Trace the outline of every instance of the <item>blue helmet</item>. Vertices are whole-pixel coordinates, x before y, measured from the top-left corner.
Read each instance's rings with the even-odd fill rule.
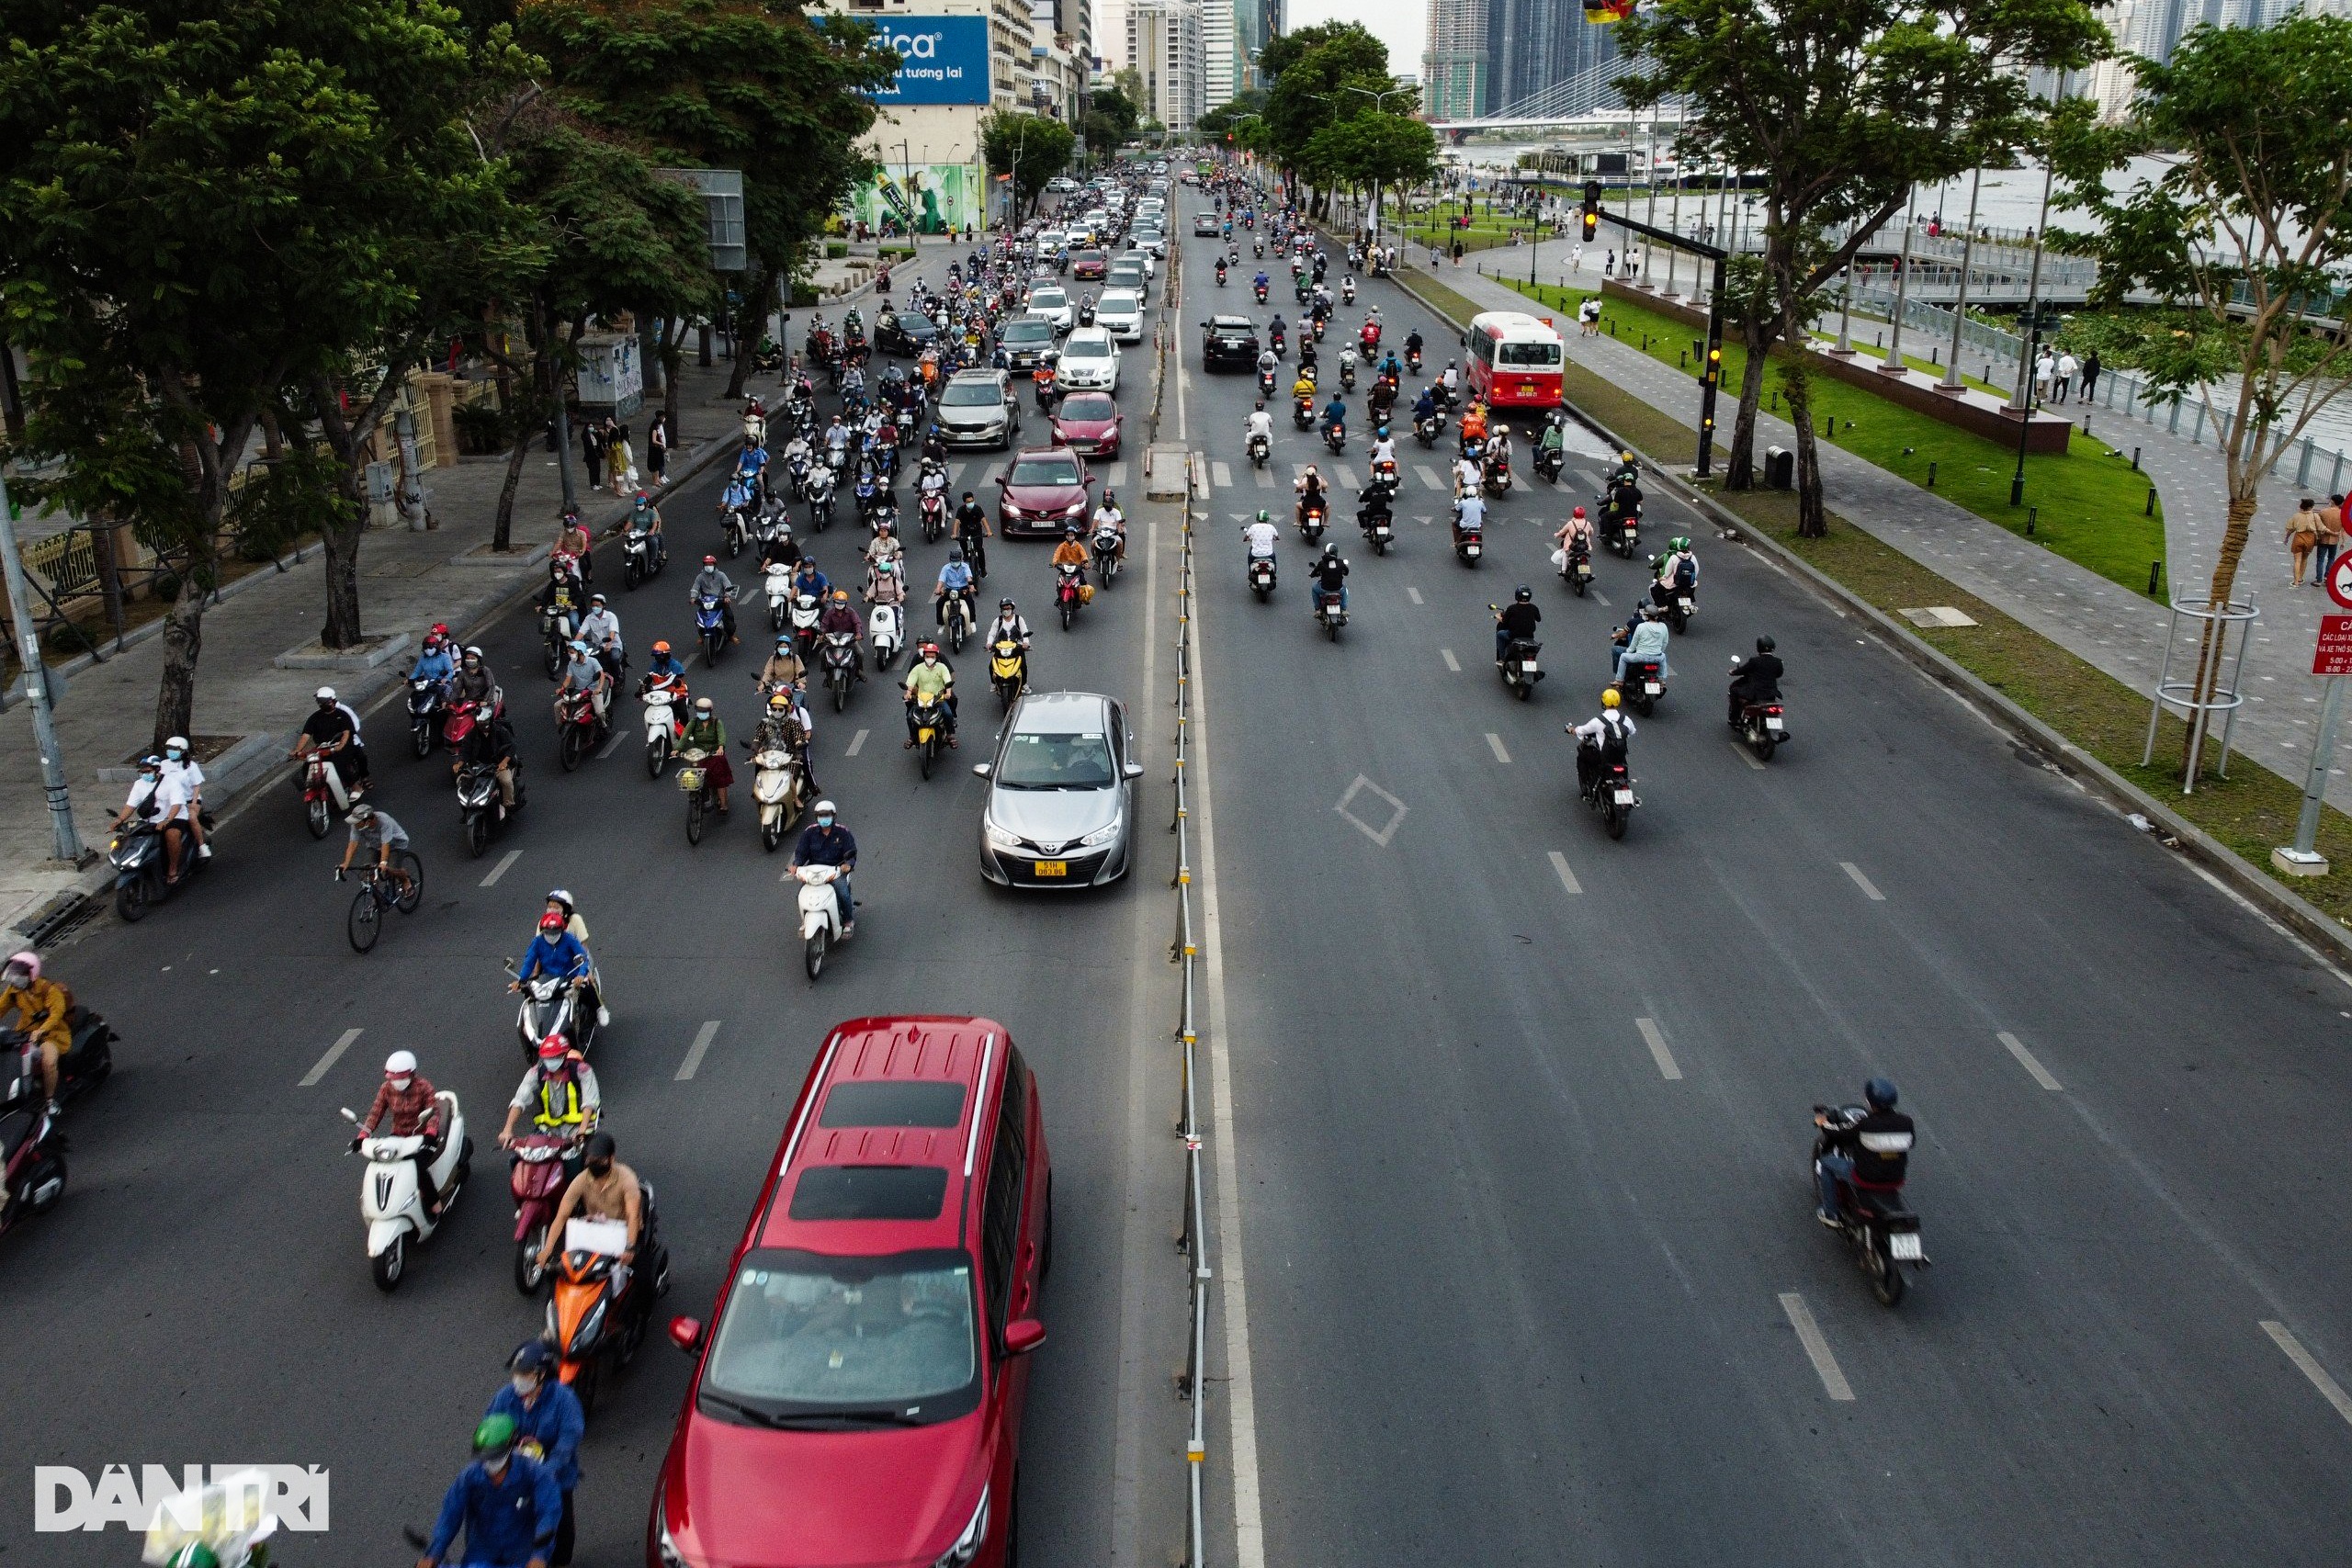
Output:
[[[1873,1111],[1892,1110],[1897,1103],[1897,1089],[1891,1080],[1882,1077],[1873,1077],[1865,1084],[1864,1092],[1865,1100]]]

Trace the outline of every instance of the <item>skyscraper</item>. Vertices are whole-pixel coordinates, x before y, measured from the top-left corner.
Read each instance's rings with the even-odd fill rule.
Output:
[[[1435,120],[1471,118],[1486,113],[1491,104],[1490,0],[1428,0],[1428,42],[1423,60],[1425,113]]]
[[[1594,76],[1597,107],[1615,107],[1621,99],[1605,83],[1606,67],[1617,58],[1613,26],[1587,23],[1577,0],[1430,0],[1428,49],[1424,56],[1425,102],[1430,116],[1438,119],[1471,118],[1498,112],[1575,78]]]
[[[1143,94],[1142,112],[1171,131],[1189,131],[1206,106],[1201,0],[1130,0],[1127,8],[1127,62],[1139,73]]]
[[[1237,13],[1243,0],[1201,0],[1201,34],[1204,61],[1204,107],[1212,109],[1228,103],[1243,82],[1246,66],[1238,52]]]

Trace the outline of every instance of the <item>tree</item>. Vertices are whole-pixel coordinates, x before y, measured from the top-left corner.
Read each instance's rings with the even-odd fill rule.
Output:
[[[2028,96],[2021,61],[2062,70],[2084,68],[2103,50],[2107,34],[2083,0],[1660,0],[1616,25],[1620,50],[1636,70],[1617,83],[1630,107],[1681,99],[1688,113],[1675,149],[1681,163],[1745,170],[1764,209],[1762,286],[1739,324],[1747,356],[1724,482],[1735,490],[1752,485],[1755,423],[1770,352],[1812,317],[1815,294],[1838,275],[1860,247],[1902,209],[1911,188],[1986,164],[2004,164],[2041,123]],[[1820,516],[1818,468],[1800,463],[1801,501]],[[1844,239],[1833,247],[1820,242],[1842,227]]]
[[[558,100],[590,125],[678,165],[738,168],[744,172],[746,239],[752,266],[741,284],[750,340],[759,337],[779,285],[795,277],[827,217],[839,209],[855,182],[869,175],[873,162],[854,145],[875,122],[872,95],[887,86],[899,62],[869,27],[834,17],[815,27],[796,0],[631,0],[625,7],[598,0],[525,0],[518,17],[522,40],[552,62]],[[661,348],[673,388],[683,355],[675,323],[667,323]],[[751,356],[738,354],[728,396],[741,397]]]
[[[1372,101],[1349,88],[1377,95],[1394,87],[1385,46],[1359,22],[1331,22],[1306,28],[1274,39],[1260,55],[1260,74],[1271,81],[1264,115],[1272,155],[1287,175],[1309,175],[1310,146],[1317,133],[1337,122],[1354,117]],[[1327,193],[1317,199],[1318,212],[1327,204]]]
[[[1094,92],[1080,125],[1087,147],[1094,155],[1107,157],[1134,136],[1141,117],[1136,100],[1116,85]]]
[[[1194,128],[1203,141],[1217,144],[1241,122],[1262,115],[1267,102],[1267,94],[1263,89],[1251,87],[1243,89],[1228,101],[1206,111],[1196,119]]]
[[[1435,135],[1425,122],[1401,115],[1367,111],[1322,129],[1309,142],[1302,164],[1319,181],[1329,181],[1369,192],[1369,211],[1378,212],[1384,185],[1410,186],[1433,177],[1438,164]]]
[[[1039,115],[1001,112],[990,116],[982,126],[982,150],[989,174],[1006,175],[1012,189],[1012,209],[1016,217],[1029,209],[1048,182],[1068,166],[1077,141],[1069,127],[1058,119]]]
[[[2137,359],[2156,400],[2200,399],[2221,431],[2227,503],[2225,531],[2208,592],[2215,604],[2230,601],[2263,480],[2317,414],[2346,389],[2346,343],[2306,318],[2338,315],[2336,276],[2352,255],[2352,228],[2345,223],[2352,196],[2352,86],[2335,67],[2352,51],[2352,20],[2298,13],[2268,28],[2193,28],[2165,63],[2135,57],[2138,94],[2129,123],[2108,130],[2086,130],[2062,147],[2058,166],[2072,178],[2066,201],[2094,213],[2101,231],[2078,241],[2101,261],[2097,304],[2144,288],[2190,307],[2194,329],[2145,335]],[[2104,176],[2132,154],[2162,149],[2169,155],[2163,178],[2114,192]],[[2210,623],[2193,678],[2196,700],[2210,702],[2220,679],[2222,649]],[[2199,711],[2185,745],[2184,783],[2192,787],[2200,771],[2206,725]]]
[[[410,293],[377,208],[388,181],[408,199],[414,152],[432,118],[424,103],[467,68],[455,15],[426,0],[345,0],[332,6],[258,0],[200,11],[152,0],[68,9],[36,0],[0,0],[0,334],[27,348],[36,367],[27,451],[65,458],[64,479],[38,489],[95,514],[120,515],[175,564],[181,586],[167,616],[154,738],[191,730],[206,592],[213,585],[234,480],[257,423],[287,389],[344,366],[365,333],[400,314]]]

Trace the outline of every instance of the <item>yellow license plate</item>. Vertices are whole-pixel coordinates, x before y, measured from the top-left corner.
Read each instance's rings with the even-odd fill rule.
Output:
[[[1059,877],[1068,875],[1067,861],[1037,861],[1034,863],[1034,874],[1043,877]]]

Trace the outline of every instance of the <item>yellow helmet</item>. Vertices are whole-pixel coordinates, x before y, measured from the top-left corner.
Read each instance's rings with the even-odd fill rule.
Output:
[[[773,711],[786,712],[791,708],[791,698],[789,693],[779,688],[770,694],[767,706]]]
[[[1613,687],[1604,689],[1601,694],[1601,702],[1604,709],[1616,709],[1620,705],[1622,700],[1619,691]]]

